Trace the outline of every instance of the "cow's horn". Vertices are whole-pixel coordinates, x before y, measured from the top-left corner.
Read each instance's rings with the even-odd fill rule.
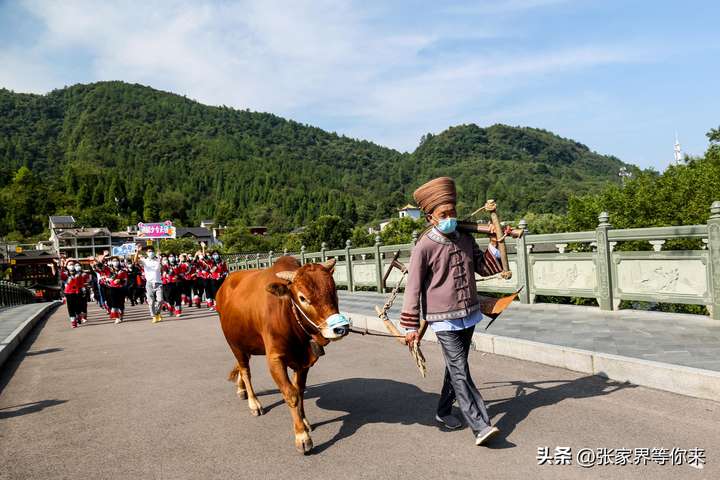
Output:
[[[276,276],[287,281],[292,283],[295,279],[296,273],[295,271],[282,271],[276,273]]]
[[[327,269],[331,271],[334,267],[336,263],[336,259],[334,258],[332,258],[322,263],[322,266]]]

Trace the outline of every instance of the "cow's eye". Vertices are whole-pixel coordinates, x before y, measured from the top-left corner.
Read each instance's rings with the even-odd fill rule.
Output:
[[[305,303],[305,304],[309,303],[305,296],[301,294],[299,296],[299,301],[300,299],[301,303]]]

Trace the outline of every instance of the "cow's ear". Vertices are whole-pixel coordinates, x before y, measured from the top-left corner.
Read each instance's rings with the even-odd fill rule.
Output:
[[[289,295],[289,289],[287,285],[279,282],[275,282],[267,285],[265,290],[276,296],[281,297]]]

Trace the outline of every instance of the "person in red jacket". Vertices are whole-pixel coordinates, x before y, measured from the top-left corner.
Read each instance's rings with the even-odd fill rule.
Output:
[[[125,288],[128,280],[128,274],[125,268],[122,267],[119,258],[111,257],[109,268],[110,274],[106,280],[111,309],[110,314],[110,318],[115,320],[117,325],[123,321],[125,298],[127,289]]]
[[[197,277],[195,285],[195,294],[194,301],[197,308],[201,307],[202,298],[204,294],[207,300],[208,287],[210,274],[209,271],[210,267],[208,259],[203,250],[196,255],[195,266],[196,264],[196,275]]]
[[[200,261],[200,252],[197,251],[190,262],[191,266],[191,291],[192,297],[191,302],[195,307],[200,308],[204,289],[204,280],[202,277],[202,271]]]
[[[186,253],[182,253],[179,257],[180,278],[179,282],[180,290],[180,298],[182,306],[190,306],[190,294],[192,279],[191,281],[192,273],[192,266],[188,259],[188,255]]]
[[[177,257],[173,254],[170,254],[168,258],[168,264],[166,267],[166,275],[168,287],[169,299],[169,304],[170,314],[180,318],[182,312],[181,293],[182,286],[181,282],[184,269],[178,261]]]
[[[209,263],[209,289],[206,289],[206,294],[208,298],[208,308],[214,311],[215,309],[215,303],[214,301],[215,295],[219,289],[228,273],[227,265],[221,258],[218,251],[213,251]]]
[[[105,309],[108,315],[111,313],[108,284],[108,279],[112,273],[111,269],[106,258],[104,256],[100,256],[98,261],[93,262],[93,268],[97,276],[98,286],[101,302],[100,306]]]
[[[60,273],[61,280],[63,284],[63,292],[66,300],[66,304],[71,325],[72,328],[77,328],[78,324],[82,317],[82,298],[86,279],[82,272],[81,266],[73,260],[68,260],[65,268]]]
[[[79,323],[84,324],[87,322],[87,307],[90,300],[90,291],[91,293],[93,279],[91,274],[87,271],[83,270],[81,264],[75,264],[74,269],[82,276],[83,282],[83,286],[81,290],[80,305],[80,314]]]

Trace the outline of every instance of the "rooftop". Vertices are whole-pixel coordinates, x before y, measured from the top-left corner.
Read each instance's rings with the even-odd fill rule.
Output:
[[[74,224],[75,220],[73,216],[67,215],[60,215],[56,216],[50,216],[50,221],[54,224],[66,224],[70,223]]]
[[[107,236],[111,235],[110,229],[103,227],[100,228],[77,228],[65,229],[56,235],[60,238],[85,237]]]
[[[204,227],[176,227],[176,233],[177,237],[184,237],[189,235],[197,237],[210,237],[211,233],[209,229]]]

